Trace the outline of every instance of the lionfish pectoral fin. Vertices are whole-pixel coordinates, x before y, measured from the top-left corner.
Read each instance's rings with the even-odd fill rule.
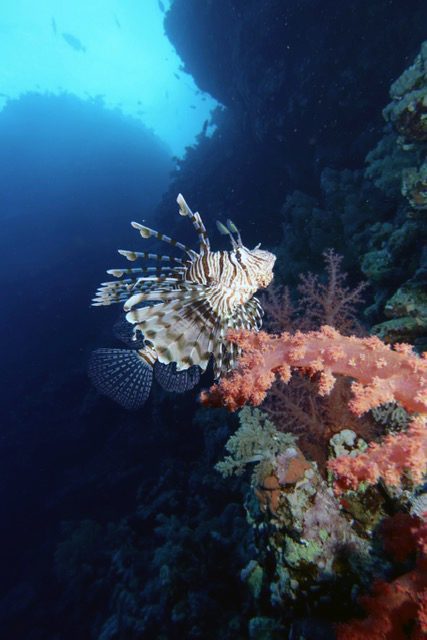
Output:
[[[141,332],[127,321],[125,316],[122,312],[113,326],[113,332],[114,336],[129,348],[136,350],[144,349],[145,345],[145,341]]]
[[[165,301],[150,307],[135,308],[129,311],[126,316],[127,320],[136,326],[152,344],[160,363],[167,365],[176,362],[176,368],[178,372],[189,369],[195,364],[204,371],[208,364],[212,351],[212,329],[214,325],[214,320],[207,300],[202,290],[196,289],[192,293],[187,290],[168,292],[168,296]]]
[[[175,362],[167,365],[157,361],[154,364],[154,375],[157,381],[166,391],[170,392],[183,393],[192,389],[200,382],[200,367],[195,365],[185,370],[177,371]]]
[[[248,302],[237,308],[232,316],[217,323],[213,354],[214,360],[214,378],[218,379],[236,366],[241,350],[236,344],[232,343],[227,340],[227,334],[230,329],[245,329],[258,332],[262,324],[262,308],[257,298],[252,297]]]
[[[133,410],[141,408],[145,403],[151,390],[153,375],[153,367],[148,358],[144,359],[144,351],[121,349],[99,348],[92,353],[89,362],[88,375],[99,392],[115,401],[126,409]]]

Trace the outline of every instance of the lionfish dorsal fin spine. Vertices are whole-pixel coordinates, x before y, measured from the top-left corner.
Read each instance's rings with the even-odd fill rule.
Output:
[[[196,258],[197,254],[194,250],[180,242],[158,231],[136,222],[132,222],[131,226],[139,231],[142,238],[147,239],[153,237],[158,240],[162,241],[183,251],[188,254],[192,258]]]
[[[197,212],[193,213],[184,198],[182,194],[180,193],[177,198],[177,202],[179,206],[179,214],[190,219],[198,235],[199,241],[199,246],[200,254],[203,255],[210,250],[210,242],[208,237],[206,228],[199,213]]]
[[[240,233],[238,229],[234,223],[229,219],[227,219],[227,227],[229,230],[231,234],[235,234],[237,237],[237,245],[240,247],[244,246],[243,245]]]
[[[154,273],[158,275],[168,274],[178,274],[182,273],[185,269],[185,267],[175,267],[167,266],[163,267],[159,266],[160,267],[149,267],[127,268],[118,268],[108,269],[106,272],[107,274],[112,275],[117,278],[121,278],[125,275],[144,274],[150,273]]]
[[[233,250],[237,249],[239,245],[236,241],[230,229],[217,219],[216,224],[219,231],[222,235],[228,235],[230,239],[232,246]]]
[[[184,261],[180,258],[173,256],[164,255],[151,253],[147,252],[141,252],[119,249],[118,253],[123,256],[128,260],[132,262],[136,261],[137,259],[150,260],[160,261],[175,262],[183,265]]]

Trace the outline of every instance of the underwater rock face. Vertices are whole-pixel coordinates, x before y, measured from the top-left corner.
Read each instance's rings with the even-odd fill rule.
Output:
[[[379,123],[379,114],[386,101],[388,78],[398,76],[402,70],[402,60],[413,57],[417,45],[425,36],[426,8],[419,3],[408,11],[402,4],[381,2],[361,3],[356,0],[339,3],[333,0],[298,1],[266,0],[260,3],[256,0],[238,1],[220,0],[203,4],[196,0],[175,0],[165,19],[165,30],[184,62],[186,70],[192,74],[200,88],[209,92],[223,105],[240,114],[241,127],[255,140],[274,142],[286,156],[292,152],[294,163],[304,159],[304,171],[320,160],[324,165],[346,155],[348,161],[360,159],[361,148],[356,141],[365,129],[367,121]],[[339,144],[332,142],[339,130]],[[351,35],[340,38],[337,31]]]
[[[360,535],[353,526],[351,520],[346,518],[338,501],[334,496],[332,490],[319,474],[315,464],[304,459],[299,474],[287,479],[286,484],[279,481],[278,477],[270,476],[258,485],[254,494],[257,500],[248,500],[246,505],[249,523],[253,525],[258,549],[256,561],[252,560],[243,571],[241,577],[247,584],[254,598],[269,597],[272,606],[289,610],[294,607],[301,607],[304,600],[311,606],[324,606],[329,597],[333,599],[334,587],[338,582],[342,600],[351,599],[351,590],[358,581],[358,575],[364,565],[370,565],[368,543]],[[369,522],[364,525],[369,528],[373,523]]]
[[[414,62],[392,85],[390,91],[392,102],[385,108],[383,113],[386,120],[392,123],[395,129],[410,142],[427,142],[427,42],[423,42],[420,52],[416,57]]]
[[[423,211],[427,210],[427,162],[425,161],[418,169],[414,166],[402,171],[402,195],[407,198],[412,208],[417,211]]]
[[[427,165],[425,159],[427,151],[426,147],[427,137],[427,40],[421,46],[420,52],[416,57],[414,63],[391,85],[390,94],[392,101],[384,110],[383,114],[386,121],[391,123],[395,130],[400,136],[391,143],[389,159],[395,157],[396,178],[400,179],[402,196],[406,197],[413,210],[420,211],[427,209]],[[367,156],[367,161],[372,163],[375,159],[372,152]]]
[[[427,208],[427,41],[421,45],[421,49],[414,62],[390,87],[391,103],[383,110],[384,117],[393,127],[396,133],[388,133],[367,156],[368,168],[365,175],[373,180],[378,188],[395,201],[396,213],[386,236],[380,236],[379,227],[372,226],[370,241],[372,250],[364,254],[361,260],[361,268],[373,283],[384,287],[385,295],[384,315],[389,319],[374,326],[370,331],[388,343],[404,341],[414,344],[425,350],[427,342],[427,316],[424,290],[426,282],[425,267],[426,256],[424,247],[427,241],[427,231],[425,215]],[[404,199],[399,198],[398,191]]]
[[[391,319],[373,327],[371,333],[388,343],[401,342],[413,342],[427,335],[427,294],[424,288],[410,285],[399,288],[391,298],[386,303],[384,309],[385,316]]]

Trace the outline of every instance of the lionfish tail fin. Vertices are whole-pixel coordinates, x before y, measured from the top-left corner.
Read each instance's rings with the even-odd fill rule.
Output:
[[[135,410],[141,408],[145,403],[151,390],[153,375],[153,364],[150,360],[149,354],[142,351],[122,349],[99,348],[92,353],[89,361],[88,372],[90,378],[97,389],[100,393],[107,396],[128,410]]]

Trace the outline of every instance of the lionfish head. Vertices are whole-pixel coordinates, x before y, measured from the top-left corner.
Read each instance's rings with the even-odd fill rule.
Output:
[[[253,276],[258,287],[259,288],[266,288],[271,282],[273,278],[273,268],[277,257],[272,253],[268,251],[260,249],[257,247],[252,250],[247,250],[251,257],[251,267],[253,271]]]
[[[217,220],[217,227],[222,234],[229,236],[231,241],[233,250],[239,262],[245,266],[246,271],[250,276],[252,283],[258,288],[266,288],[271,282],[273,278],[273,268],[277,257],[273,253],[260,249],[259,243],[252,251],[243,245],[240,233],[236,226],[231,220],[227,220],[227,226]]]

